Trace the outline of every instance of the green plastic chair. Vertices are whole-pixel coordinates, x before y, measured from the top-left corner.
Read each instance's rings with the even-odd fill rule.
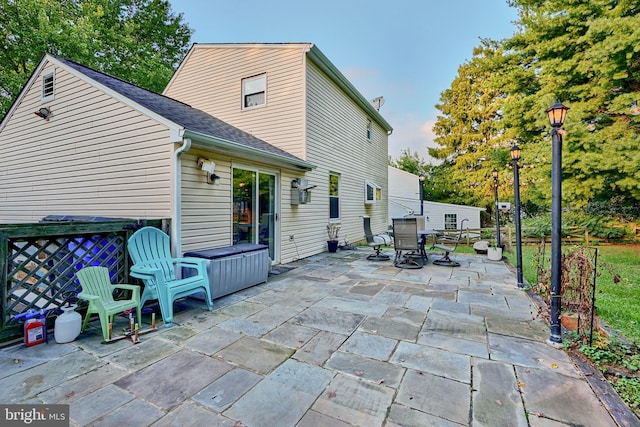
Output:
[[[109,340],[109,331],[108,324],[113,322],[115,315],[119,313],[134,307],[136,308],[137,322],[141,324],[141,314],[140,287],[136,285],[122,284],[112,285],[107,267],[86,267],[78,271],[76,275],[80,282],[83,291],[77,296],[89,302],[87,313],[81,330],[84,331],[92,314],[97,313],[99,317],[103,334],[105,341]],[[132,290],[132,295],[130,299],[124,300],[114,300],[113,293],[117,289]]]
[[[212,310],[213,306],[205,259],[195,258],[172,258],[170,250],[170,240],[168,235],[155,227],[143,227],[134,233],[128,240],[128,252],[134,264],[130,271],[130,276],[141,279],[145,285],[141,300],[141,307],[148,300],[157,299],[159,303],[163,321],[165,327],[171,327],[173,323],[173,304],[176,299],[204,292],[208,310]],[[189,277],[180,279],[176,275],[176,268],[188,268],[194,270],[193,275]]]

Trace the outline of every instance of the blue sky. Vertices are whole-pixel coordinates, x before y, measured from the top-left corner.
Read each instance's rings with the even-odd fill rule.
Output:
[[[433,144],[432,126],[438,115],[435,105],[456,76],[458,67],[471,58],[473,48],[479,45],[479,38],[501,39],[511,37],[516,30],[514,23],[517,17],[515,9],[508,7],[505,0],[321,0],[315,1],[293,0],[169,0],[175,13],[184,13],[184,19],[195,32],[191,41],[199,43],[288,42],[310,42],[316,45],[368,100],[384,95],[385,103],[379,111],[395,130],[389,138],[389,154],[396,159],[406,147],[426,160],[428,156],[426,147]]]

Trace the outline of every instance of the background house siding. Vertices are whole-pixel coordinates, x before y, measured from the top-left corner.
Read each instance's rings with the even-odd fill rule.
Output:
[[[171,217],[171,158],[174,147],[169,141],[169,130],[155,121],[91,86],[57,66],[55,73],[55,99],[41,103],[41,77],[37,75],[0,135],[0,222],[8,223],[37,221],[49,214],[87,215],[140,218]],[[49,107],[53,114],[47,121],[33,113],[43,106]],[[47,64],[42,71],[52,68],[53,64]]]
[[[274,46],[268,45],[194,45],[178,71],[163,93],[208,113],[300,158],[305,159],[304,112],[304,55],[307,44],[278,45]],[[242,110],[242,79],[266,73],[267,79],[266,106]]]
[[[419,181],[419,177],[411,173],[389,166],[388,165],[389,186],[391,194],[389,201],[389,225],[392,225],[392,218],[396,218],[411,214],[420,215]],[[456,214],[458,228],[463,218],[468,218],[470,222],[465,222],[465,228],[477,229],[481,227],[480,213],[484,208],[469,206],[435,202],[425,200],[422,204],[427,228],[432,229],[441,230],[445,228],[445,214]],[[428,177],[425,186],[429,186]]]

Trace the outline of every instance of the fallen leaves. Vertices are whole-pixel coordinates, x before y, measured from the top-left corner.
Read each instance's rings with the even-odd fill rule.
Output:
[[[336,393],[332,391],[331,390],[328,394],[328,398],[331,399],[336,397]]]
[[[552,369],[557,369],[558,367],[558,365],[554,363],[552,363],[551,366]]]

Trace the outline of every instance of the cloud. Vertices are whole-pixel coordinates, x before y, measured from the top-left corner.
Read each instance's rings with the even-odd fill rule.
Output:
[[[432,129],[435,123],[437,113],[434,109],[418,116],[412,108],[421,110],[422,106],[419,100],[423,98],[421,94],[422,87],[414,82],[400,83],[394,80],[386,80],[383,72],[377,69],[362,67],[348,67],[343,72],[346,77],[366,99],[370,100],[381,95],[385,97],[385,103],[380,110],[381,115],[389,122],[394,129],[393,133],[389,137],[389,154],[393,159],[397,159],[405,149],[410,149],[412,153],[416,153],[428,163],[436,164],[441,161],[429,157],[427,147],[438,147],[433,141],[435,136]]]
[[[389,137],[389,155],[395,159],[401,155],[403,150],[408,149],[413,153],[417,153],[417,155],[428,163],[437,164],[439,161],[428,155],[428,147],[438,147],[434,140],[435,135],[433,132],[433,127],[435,123],[435,119],[425,119],[421,120],[412,116],[403,116],[397,118],[391,122],[394,129],[393,133]]]

